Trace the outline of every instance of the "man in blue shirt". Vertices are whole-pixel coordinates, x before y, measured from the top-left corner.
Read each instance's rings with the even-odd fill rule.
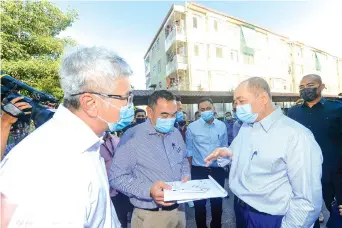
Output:
[[[323,156],[322,177],[323,198],[329,211],[331,208],[331,203],[333,202],[336,191],[336,184],[334,181],[338,162],[340,154],[342,154],[342,102],[338,101],[329,100],[322,97],[322,92],[325,87],[319,75],[310,74],[303,77],[300,83],[300,95],[303,100],[303,104],[298,104],[288,110],[288,116],[297,121],[309,129],[310,129],[321,148]]]
[[[230,145],[233,140],[234,136],[233,138],[233,126],[235,121],[232,116],[231,112],[226,112],[224,122],[226,124],[228,137],[228,146]]]
[[[229,148],[221,148],[217,149],[205,159],[209,164],[213,159],[221,158],[218,163],[223,166],[232,161],[229,179],[229,186],[236,198],[234,206],[237,227],[242,228],[252,227],[265,228],[295,228],[299,227],[308,228],[312,226],[317,218],[322,206],[322,189],[321,185],[322,163],[322,153],[312,133],[302,125],[284,115],[281,109],[276,107],[272,104],[270,88],[266,81],[259,77],[253,77],[241,83],[234,92],[234,101],[236,105],[236,113],[239,119],[244,122],[237,136]]]
[[[224,169],[218,166],[216,162],[209,167],[205,167],[204,158],[210,154],[210,152],[219,147],[224,147],[228,146],[228,142],[227,129],[224,123],[214,118],[213,101],[209,98],[202,98],[198,103],[198,108],[201,114],[201,118],[189,125],[186,134],[186,147],[190,163],[192,164],[191,175],[193,180],[200,179],[208,179],[209,174],[224,188],[225,174]],[[222,198],[214,198],[210,200],[212,216],[211,228],[221,228],[222,204]],[[206,228],[206,200],[194,201],[195,207],[195,213],[196,223],[198,228]]]
[[[164,196],[163,189],[171,189],[165,182],[182,181],[186,181],[190,179],[190,167],[186,155],[185,144],[179,131],[174,126],[177,109],[175,97],[170,91],[160,90],[154,92],[149,98],[147,110],[148,118],[145,122],[127,130],[121,139],[113,159],[110,176],[110,186],[129,196],[131,203],[135,206],[132,219],[132,228],[149,228],[154,227],[163,228],[174,227],[185,228],[185,212],[178,209],[179,204],[164,202]]]

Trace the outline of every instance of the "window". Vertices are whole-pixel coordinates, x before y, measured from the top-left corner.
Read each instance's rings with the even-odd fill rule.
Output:
[[[157,50],[158,52],[160,48],[159,45],[159,37],[156,42]]]
[[[197,17],[193,17],[193,28],[196,28],[197,30],[198,26],[197,21]]]
[[[216,47],[216,58],[223,58],[223,51],[221,47]]]
[[[254,64],[254,56],[252,55],[248,55],[244,54],[243,56],[244,60],[244,64]]]
[[[158,63],[158,73],[162,72],[161,71],[161,60],[159,60]]]
[[[200,45],[196,44],[194,46],[194,54],[195,56],[199,56],[199,46]]]
[[[231,60],[235,62],[238,62],[238,52],[234,50],[231,50],[230,56],[231,54]]]
[[[214,31],[217,32],[218,32],[218,23],[215,19],[214,21]]]
[[[156,76],[156,66],[154,64],[153,69],[153,71],[152,75],[155,76]]]

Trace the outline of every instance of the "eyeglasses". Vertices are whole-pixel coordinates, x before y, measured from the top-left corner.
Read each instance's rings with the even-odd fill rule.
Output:
[[[80,92],[82,93],[72,94],[71,95],[71,96],[75,96],[80,95],[87,93],[94,94],[109,98],[121,100],[125,100],[127,101],[127,105],[129,105],[133,104],[133,98],[134,96],[131,91],[128,96],[117,95],[107,94],[95,92]]]

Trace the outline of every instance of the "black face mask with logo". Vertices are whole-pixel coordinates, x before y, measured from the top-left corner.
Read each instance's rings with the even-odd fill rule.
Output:
[[[319,95],[317,89],[318,91],[318,87],[316,88],[304,88],[300,90],[300,97],[305,101],[310,102],[316,99]]]

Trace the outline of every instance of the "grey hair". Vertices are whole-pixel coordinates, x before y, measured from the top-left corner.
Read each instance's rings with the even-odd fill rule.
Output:
[[[80,107],[79,96],[74,96],[72,95],[84,92],[101,92],[108,91],[115,88],[116,85],[115,80],[121,77],[130,77],[133,73],[128,63],[114,52],[105,48],[99,47],[89,47],[77,46],[63,55],[60,70],[60,82],[64,95],[64,103],[65,107],[77,109]]]
[[[270,99],[272,98],[272,94],[271,93],[270,88],[266,80],[260,77],[252,77],[240,83],[241,84],[247,84],[247,86],[250,92],[251,92],[257,96],[259,96],[262,92],[266,92]]]

